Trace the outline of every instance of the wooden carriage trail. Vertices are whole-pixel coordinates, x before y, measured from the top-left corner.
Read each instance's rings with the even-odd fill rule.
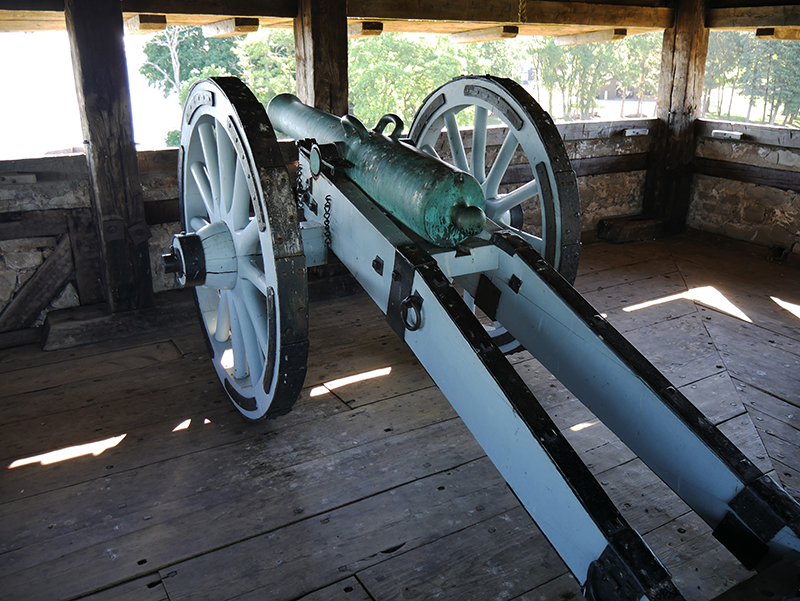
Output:
[[[124,340],[46,353],[33,346],[0,351],[0,583],[0,598],[8,601],[70,599],[114,600],[251,599],[322,601],[414,599],[534,600],[581,599],[580,588],[451,407],[365,294],[311,304],[309,369],[300,399],[288,416],[246,423],[225,395],[209,361],[199,325]],[[800,497],[800,314],[800,273],[734,249],[721,249],[706,241],[683,237],[626,245],[586,244],[576,287],[763,470]],[[751,575],[712,536],[707,526],[526,352],[512,356],[516,368],[622,512],[671,571],[686,599],[709,600]],[[744,314],[749,322],[704,304],[722,298]],[[74,449],[73,457],[48,455],[60,449]],[[632,312],[624,308],[661,300]],[[697,289],[717,292],[698,298]]]

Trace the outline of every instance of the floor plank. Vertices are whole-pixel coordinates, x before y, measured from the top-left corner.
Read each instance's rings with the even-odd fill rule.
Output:
[[[487,461],[479,461],[392,490],[324,514],[303,520],[281,530],[250,539],[233,548],[229,547],[169,568],[175,574],[164,582],[171,600],[219,598],[220,587],[225,587],[225,594],[243,599],[262,599],[267,592],[272,600],[291,599],[300,591],[308,590],[355,572],[372,596],[376,594],[367,575],[371,566],[382,564],[395,555],[404,557],[415,549],[517,506],[517,500],[506,488],[493,466]],[[530,527],[530,519],[522,512],[522,517]],[[226,574],[224,579],[217,578],[220,572]]]
[[[44,466],[38,463],[0,470],[0,599],[143,599],[272,599],[332,601],[418,598],[552,600],[581,599],[580,588],[406,346],[393,334],[380,310],[363,294],[311,305],[309,372],[300,398],[289,415],[256,423],[243,422],[219,386],[199,326],[50,353],[30,345],[14,352],[0,351],[0,456],[6,468],[14,460],[126,434],[117,447]],[[620,245],[586,244],[576,285],[714,423],[759,466],[800,497],[800,321],[769,297],[800,303],[800,279],[795,271],[686,238]],[[510,357],[512,364],[621,511],[665,563],[687,600],[708,600],[750,575],[723,549],[693,512],[526,351]],[[677,293],[712,285],[753,320],[749,324]],[[623,309],[643,301],[661,301],[633,312]]]
[[[46,369],[37,366],[20,369],[4,374],[3,385],[0,389],[0,397],[11,396],[110,375],[142,367],[153,367],[159,364],[182,358],[182,354],[171,341],[167,341],[119,351],[112,351],[96,356],[90,356],[66,362],[60,362],[50,366]]]

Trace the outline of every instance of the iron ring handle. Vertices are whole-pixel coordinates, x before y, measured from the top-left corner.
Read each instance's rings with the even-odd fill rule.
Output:
[[[405,328],[410,331],[415,331],[421,328],[423,324],[423,319],[421,309],[423,301],[422,297],[416,291],[413,294],[406,297],[400,304],[400,313],[401,319]],[[413,320],[409,318],[413,316]]]

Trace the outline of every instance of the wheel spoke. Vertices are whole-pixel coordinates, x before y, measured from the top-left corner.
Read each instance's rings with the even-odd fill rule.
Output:
[[[217,310],[216,325],[214,335],[215,340],[219,342],[225,342],[230,338],[231,324],[229,304],[228,294],[227,291],[222,291],[220,295],[218,308]]]
[[[190,221],[190,225],[193,231],[197,231],[209,224],[209,221],[201,217],[192,217]]]
[[[229,214],[233,228],[238,231],[247,225],[250,218],[250,206],[251,200],[249,188],[246,180],[247,178],[241,165],[237,165],[235,173],[232,195],[231,207]]]
[[[228,304],[231,323],[231,345],[233,353],[233,376],[237,379],[241,379],[247,376],[247,359],[245,345],[243,335],[243,325],[240,320],[236,308],[235,303],[231,303],[229,298]]]
[[[436,158],[440,158],[439,154],[436,151],[430,144],[425,144],[420,147],[420,150]]]
[[[210,122],[203,122],[198,127],[198,131],[200,138],[206,168],[211,188],[213,201],[219,215],[220,183],[219,158],[217,151],[217,143],[214,125]]]
[[[263,295],[267,295],[267,287],[266,278],[264,273],[254,262],[256,257],[239,257],[239,269],[241,277],[246,280],[251,284]]]
[[[259,241],[259,234],[257,220],[252,217],[245,228],[234,233],[234,240],[236,251],[238,256],[245,256],[255,254],[258,250],[257,246]]]
[[[531,199],[539,193],[539,186],[537,180],[533,180],[526,183],[515,190],[496,199],[487,200],[487,206],[493,215],[499,216],[525,201]]]
[[[533,247],[539,254],[544,255],[545,247],[544,240],[541,238],[523,230],[515,230],[515,233],[521,237]]]
[[[467,163],[466,154],[461,136],[456,119],[455,113],[452,110],[444,115],[448,139],[450,146],[454,165],[459,169],[465,171],[469,171],[469,166]]]
[[[483,186],[484,191],[486,198],[493,198],[497,196],[499,186],[509,166],[518,145],[517,139],[509,129],[496,158],[490,169]]]
[[[267,355],[268,337],[268,329],[265,296],[257,289],[247,281],[242,282],[241,293],[247,313],[252,324],[259,346],[263,355]]]
[[[214,210],[213,195],[210,185],[208,176],[204,164],[198,161],[191,164],[190,170],[197,186],[209,217],[209,221],[214,221],[217,216]]]
[[[236,314],[238,317],[241,328],[248,369],[251,379],[251,384],[255,385],[263,372],[264,366],[264,358],[255,333],[257,328],[265,328],[265,323],[259,323],[257,318],[249,312],[248,307],[242,297],[243,293],[240,288],[238,291],[234,290],[231,295],[233,299]]]
[[[485,162],[487,131],[488,110],[483,107],[475,106],[475,112],[471,158],[472,175],[482,184],[485,180]]]
[[[219,158],[220,202],[226,213],[230,213],[233,199],[233,192],[237,163],[235,148],[220,123],[217,128],[217,153]]]

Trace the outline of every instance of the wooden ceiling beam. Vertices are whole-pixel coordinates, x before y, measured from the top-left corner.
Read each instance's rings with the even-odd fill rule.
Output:
[[[383,22],[365,21],[356,21],[348,24],[348,38],[353,38],[372,37],[380,35],[383,33]]]
[[[202,26],[203,35],[207,38],[218,38],[244,35],[248,33],[257,32],[259,28],[259,22],[258,18],[248,17],[235,17],[232,18],[207,24]]]
[[[460,2],[442,2],[438,0],[349,0],[347,8],[349,18],[366,21],[407,20],[412,19],[420,24],[420,31],[436,31],[436,23],[454,23],[519,24],[521,35],[527,25],[554,26],[572,26],[593,28],[666,29],[672,25],[674,12],[671,8],[540,0],[464,0]],[[268,3],[249,0],[121,0],[124,14],[165,14],[169,24],[184,24],[177,20],[178,16],[260,17],[264,27],[263,18],[294,18],[297,14],[297,0],[272,0]],[[63,10],[63,0],[5,0],[0,13],[0,29],[10,29],[2,24],[15,19],[18,23],[24,14],[34,28],[41,11],[56,13]],[[204,22],[214,22],[207,18]]]
[[[503,26],[498,26],[480,29],[471,30],[450,34],[449,39],[454,43],[472,43],[516,38],[519,33],[519,28],[514,25],[507,25]]]
[[[554,41],[556,46],[571,46],[592,43],[604,42],[622,39],[627,36],[627,29],[613,29],[601,30],[573,35],[557,36]]]
[[[166,29],[167,23],[166,16],[158,14],[157,15],[149,14],[138,14],[129,18],[124,21],[124,30],[126,35],[137,34],[145,34],[157,31],[162,31]]]
[[[292,18],[297,15],[298,0],[271,0],[267,2],[260,2],[256,0],[122,0],[122,12],[127,13],[208,15],[254,17],[281,17]],[[64,12],[64,0],[4,0],[1,12],[12,11],[38,12],[43,11]]]
[[[800,39],[800,27],[773,28],[758,28],[756,31],[756,38],[761,39],[788,40],[796,41]]]
[[[710,29],[742,29],[792,27],[800,26],[800,6],[794,5],[782,5],[753,7],[719,8],[709,10],[706,17],[706,27]]]
[[[665,29],[672,26],[674,12],[671,8],[602,4],[593,4],[586,2],[566,2],[539,0],[529,0],[521,3],[516,0],[466,0],[456,3],[444,3],[439,0],[348,0],[348,16],[369,19],[409,19],[441,21],[559,24],[574,25]]]

